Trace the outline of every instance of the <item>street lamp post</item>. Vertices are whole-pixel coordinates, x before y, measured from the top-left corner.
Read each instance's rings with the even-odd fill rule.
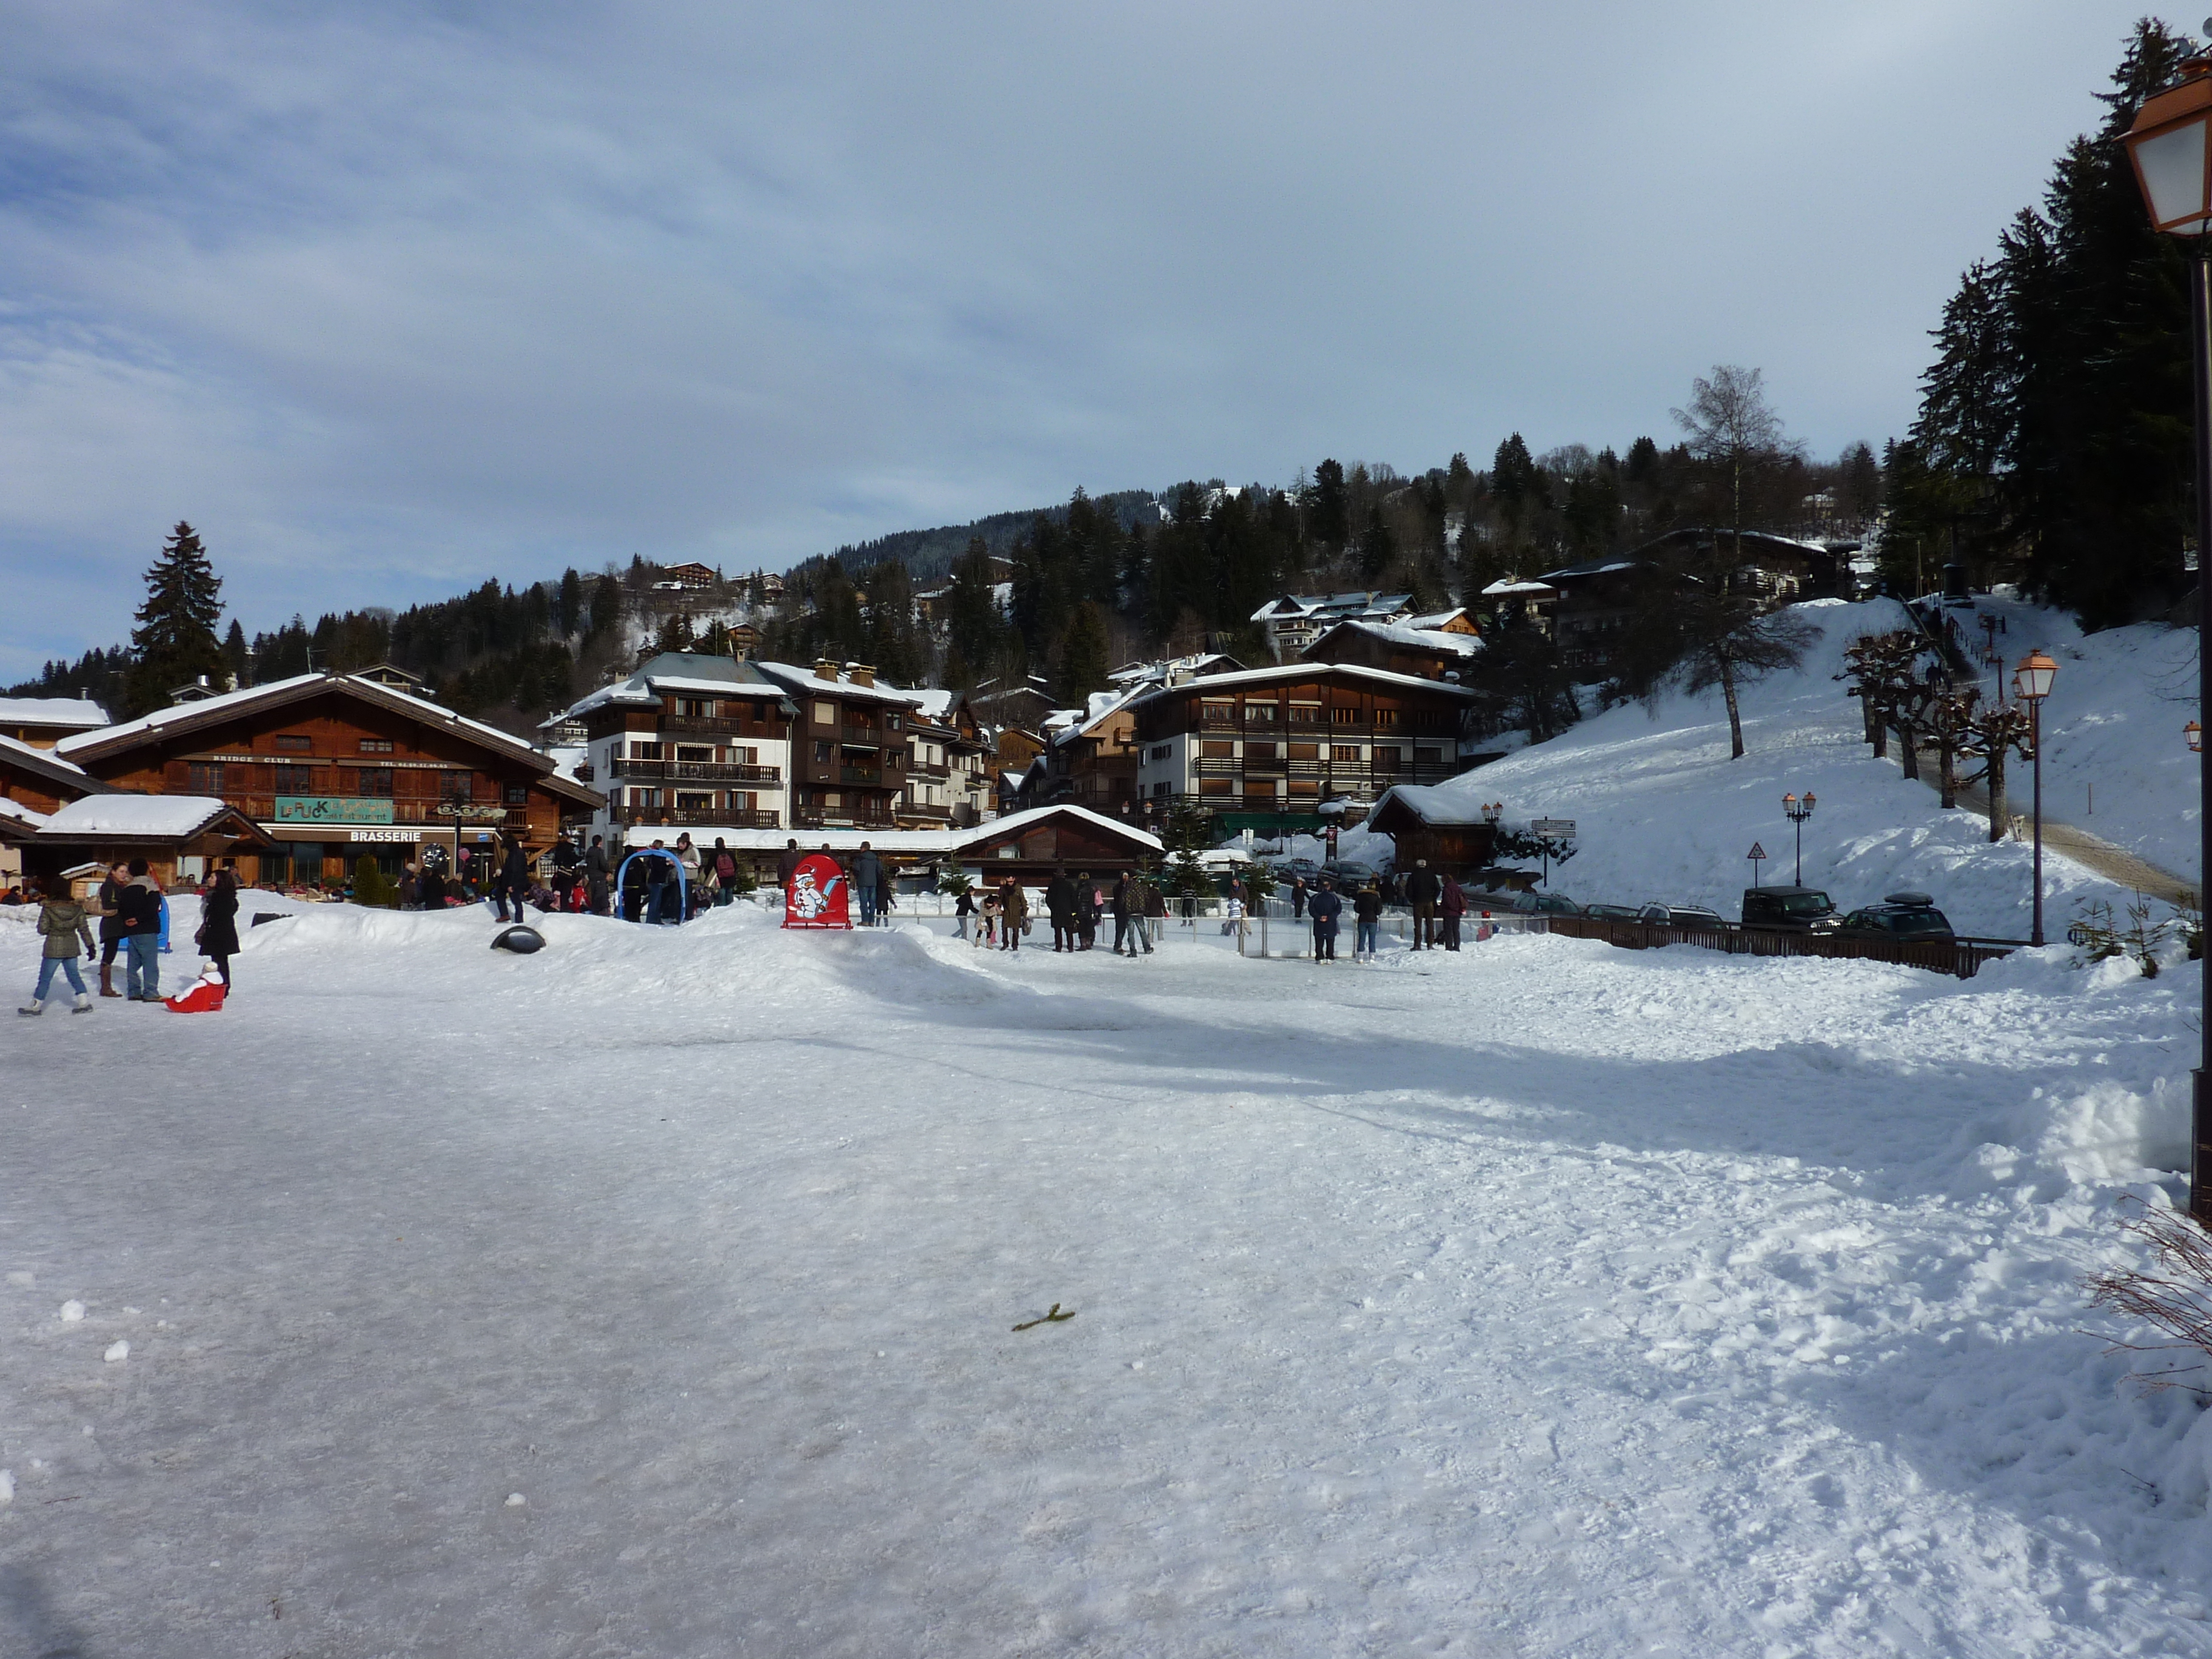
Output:
[[[1785,814],[1794,823],[1796,840],[1794,864],[1795,873],[1793,884],[1802,887],[1802,829],[1803,822],[1811,816],[1815,807],[1816,797],[1809,790],[1801,798],[1794,793],[1787,793],[1784,799]]]
[[[2189,279],[2194,404],[2200,671],[2198,731],[2212,725],[2212,676],[2203,672],[2206,641],[2212,641],[2212,59],[2193,58],[2183,64],[2181,82],[2145,100],[2124,140],[2155,229],[2191,240]],[[2190,1212],[2200,1223],[2212,1226],[2212,1091],[2201,1049],[2199,1067],[2193,1073],[2192,1147]],[[2212,792],[2200,777],[2200,909],[2204,901],[2203,884],[2212,877]],[[2206,971],[2200,1026],[2203,1042],[2212,1044],[2212,971]]]
[[[2013,676],[2015,697],[2028,703],[2031,724],[2030,740],[2033,772],[2033,881],[2031,945],[2039,947],[2045,944],[2043,917],[2043,842],[2041,820],[2040,744],[2039,723],[2041,702],[2049,695],[2055,679],[2057,664],[2039,648],[2021,661]]]

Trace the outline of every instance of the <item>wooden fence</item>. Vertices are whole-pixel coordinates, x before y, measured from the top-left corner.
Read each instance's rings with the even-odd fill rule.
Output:
[[[1642,950],[1682,943],[1729,953],[1767,957],[1810,957],[1876,961],[1917,967],[1972,979],[1984,963],[2008,955],[2026,941],[1962,936],[1948,939],[1904,941],[1858,938],[1729,923],[1697,927],[1656,925],[1631,920],[1557,915],[1528,920],[1545,923],[1545,930],[1561,936],[1597,939],[1620,948]]]

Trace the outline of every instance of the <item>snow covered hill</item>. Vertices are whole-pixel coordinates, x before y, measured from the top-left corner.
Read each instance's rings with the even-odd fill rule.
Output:
[[[1816,601],[1792,610],[1821,633],[1802,672],[1749,686],[1741,696],[1747,755],[1733,761],[1719,693],[1613,709],[1443,787],[1471,802],[1503,801],[1510,821],[1557,816],[1577,821],[1580,852],[1553,883],[1583,901],[1703,902],[1734,916],[1753,868],[1745,857],[1755,842],[1770,853],[1764,879],[1790,879],[1793,837],[1781,804],[1785,793],[1815,794],[1818,807],[1804,828],[1804,878],[1849,908],[1905,886],[1933,892],[1962,932],[2024,939],[2029,931],[2031,851],[2024,842],[1987,842],[1985,818],[1966,808],[1943,812],[1932,787],[1904,779],[1896,757],[1875,761],[1840,674],[1843,651],[1859,635],[1902,626],[1903,609],[1891,601]],[[2196,874],[2197,760],[2181,738],[2194,683],[2194,633],[2142,625],[2084,638],[2064,617],[2016,604],[1987,601],[2008,618],[2002,644],[2014,660],[2038,644],[2055,650],[2062,668],[2046,711],[2045,810],[2187,877]],[[2046,854],[2046,926],[2056,937],[2084,898],[2124,900],[2124,892],[2080,866]],[[2028,810],[2028,769],[2016,760],[2008,785],[2015,812]]]
[[[2199,970],[2068,969],[2063,946],[1959,981],[1904,968],[1516,937],[1364,969],[1239,958],[1217,933],[1176,929],[1152,958],[984,953],[914,926],[872,934],[787,935],[749,907],[677,931],[553,916],[538,956],[497,955],[480,910],[416,916],[323,905],[247,933],[229,1009],[194,1018],[137,1006],[9,1023],[0,1200],[0,1651],[280,1659],[280,1655],[1091,1656],[2082,1656],[2212,1651],[2201,1413],[2191,1392],[2143,1393],[2085,1304],[2083,1272],[2135,1260],[2113,1201],[2169,1201]]]

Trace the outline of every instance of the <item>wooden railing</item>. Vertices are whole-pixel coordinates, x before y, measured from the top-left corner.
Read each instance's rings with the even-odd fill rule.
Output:
[[[780,768],[753,763],[658,760],[616,756],[609,762],[609,779],[624,779],[639,782],[687,781],[759,783],[773,784],[781,783]]]
[[[659,826],[676,828],[745,828],[774,829],[781,827],[780,815],[775,811],[697,808],[644,807],[611,808],[610,817],[613,823],[634,828]]]
[[[1623,949],[1648,949],[1683,943],[1732,954],[1868,960],[1920,968],[1972,979],[1984,963],[2004,957],[2026,942],[1965,935],[1949,939],[1889,940],[1723,922],[1696,927],[1651,924],[1631,920],[1557,915],[1527,919],[1553,933],[1571,937],[1598,939]]]

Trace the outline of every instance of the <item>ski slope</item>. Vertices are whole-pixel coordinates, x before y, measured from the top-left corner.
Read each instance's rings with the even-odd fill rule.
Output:
[[[2069,969],[2062,946],[1960,982],[1902,968],[1516,938],[1364,968],[1239,959],[1216,933],[1177,929],[1151,959],[984,954],[915,925],[863,935],[787,935],[750,908],[672,931],[552,916],[540,955],[498,956],[480,910],[411,916],[321,905],[248,934],[230,1008],[194,1018],[116,1003],[9,1025],[0,1182],[0,1654],[532,1656],[1448,1655],[2100,1655],[2212,1652],[2203,1565],[2211,1544],[2191,1395],[2142,1393],[2084,1304],[2080,1275],[2128,1256],[2114,1200],[2166,1201],[2181,1146],[2197,968]],[[27,927],[6,917],[0,945],[31,963]]]
[[[1803,878],[1851,908],[1901,888],[1930,891],[1961,932],[2010,939],[2029,936],[2033,852],[2026,840],[1989,843],[1985,816],[1964,807],[1944,812],[1931,786],[1904,779],[1893,741],[1888,759],[1875,760],[1841,675],[1844,652],[1858,635],[1902,627],[1904,610],[1893,601],[1830,601],[1790,608],[1820,633],[1801,670],[1747,686],[1740,696],[1747,754],[1731,760],[1726,716],[1718,692],[1613,708],[1441,787],[1470,803],[1503,802],[1509,823],[1547,816],[1577,820],[1578,854],[1552,877],[1554,888],[1585,902],[1698,903],[1734,917],[1753,868],[1746,855],[1757,844],[1769,854],[1761,878],[1788,882],[1795,872],[1795,836],[1782,807],[1784,793],[1815,794],[1816,810],[1803,829]],[[2011,661],[2048,645],[2062,666],[2045,709],[2045,810],[2184,877],[2197,875],[2199,757],[2187,750],[2181,730],[2195,692],[2195,633],[2144,624],[2085,637],[2061,615],[2007,600],[1979,600],[2008,623],[1999,643]],[[2125,903],[2130,895],[2086,869],[2046,852],[2046,932],[2057,937],[2084,901]],[[2012,812],[2028,813],[2030,768],[2015,757],[2007,777]],[[1389,840],[1357,836],[1340,843],[1346,858],[1389,851]],[[1961,627],[1976,648],[1982,633],[1969,619]]]

